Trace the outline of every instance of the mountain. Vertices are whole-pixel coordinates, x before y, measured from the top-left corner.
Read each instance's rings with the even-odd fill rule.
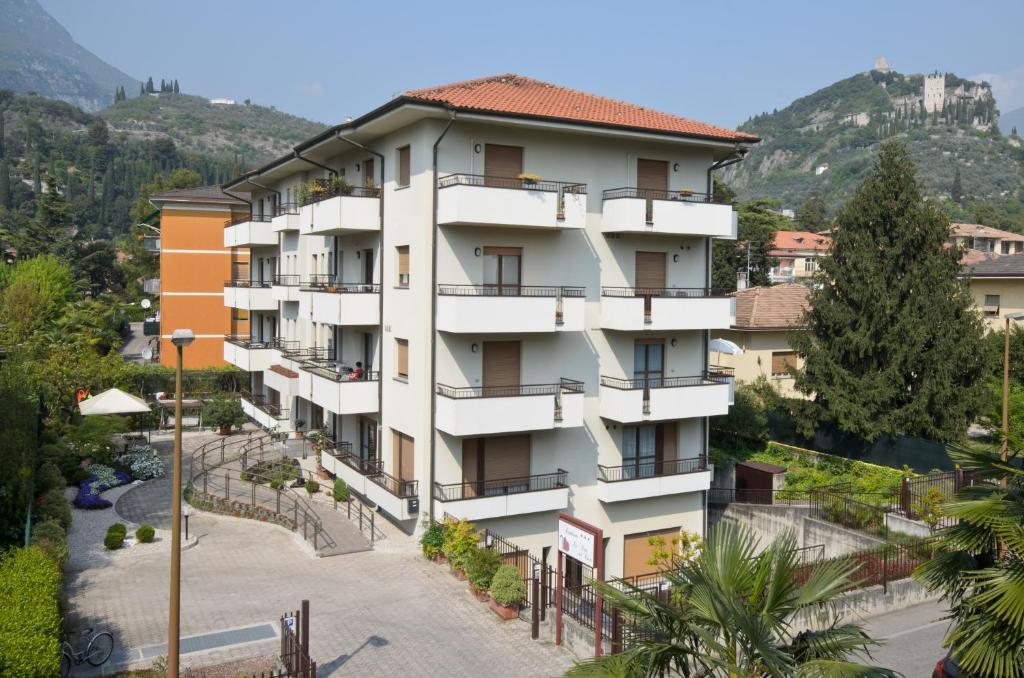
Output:
[[[149,140],[170,136],[178,149],[200,153],[212,157],[237,159],[241,166],[250,167],[264,163],[288,152],[298,143],[322,131],[326,125],[281,112],[276,109],[249,103],[213,103],[202,97],[165,92],[131,98],[118,102],[98,114],[109,123],[112,134],[122,134],[128,139]]]
[[[1019,141],[996,133],[997,106],[988,84],[964,80],[952,74],[903,75],[887,68],[854,75],[799,99],[783,109],[755,116],[739,127],[744,131],[754,133],[764,140],[724,177],[741,199],[778,198],[783,208],[798,209],[814,189],[833,213],[853,192],[871,163],[880,141],[897,138],[904,140],[919,168],[919,175],[928,195],[943,202],[951,216],[963,220],[975,220],[982,204],[992,206],[1002,215],[991,224],[1024,229],[1021,213],[1022,169],[1024,157]]]
[[[1019,133],[1024,133],[1024,107],[1012,110],[1006,113],[1001,113],[998,121],[1000,129],[1004,134],[1010,134],[1015,127]]]
[[[132,94],[139,89],[139,81],[108,64],[75,42],[67,31],[34,0],[0,0],[0,88],[24,93],[31,92],[71,103],[86,111],[97,111],[113,102],[115,90],[119,85]]]

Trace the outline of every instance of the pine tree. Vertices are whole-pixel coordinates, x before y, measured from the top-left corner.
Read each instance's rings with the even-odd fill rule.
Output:
[[[946,248],[950,228],[947,217],[933,204],[923,199],[909,152],[903,143],[884,143],[873,168],[837,216],[830,254],[821,260],[806,319],[807,330],[794,336],[793,347],[805,360],[804,369],[796,374],[796,387],[813,396],[816,415],[835,421],[842,430],[872,441],[882,434],[915,436],[942,441],[960,439],[979,410],[985,391],[986,358],[982,349],[983,323],[973,307],[966,280],[959,278],[959,248]]]
[[[173,93],[178,94],[180,93],[179,84],[176,78],[173,83]]]
[[[957,166],[955,170],[955,173],[951,190],[951,197],[955,202],[960,203],[963,196],[961,178],[959,167]]]
[[[827,207],[816,188],[810,191],[805,199],[804,203],[798,211],[796,220],[801,229],[813,232],[818,232],[828,228],[828,222]]]
[[[154,93],[154,86],[153,79],[150,75],[147,80],[145,88],[146,93]]]

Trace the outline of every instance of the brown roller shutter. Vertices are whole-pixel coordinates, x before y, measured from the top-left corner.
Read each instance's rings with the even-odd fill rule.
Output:
[[[403,378],[408,378],[408,340],[404,339],[395,339],[396,365],[396,376]]]
[[[637,251],[635,257],[635,287],[641,289],[649,289],[660,290],[666,286],[666,252],[651,252]]]
[[[658,570],[657,566],[649,564],[653,553],[653,548],[648,542],[648,538],[660,536],[664,539],[666,546],[670,545],[672,539],[678,536],[679,528],[672,528],[665,530],[656,530],[624,536],[623,567],[623,577],[629,577],[650,574]]]
[[[401,480],[410,481],[414,479],[414,440],[409,436],[393,429],[392,430],[392,439],[393,473]]]
[[[530,438],[528,434],[487,438],[481,441],[484,451],[484,481],[492,481],[506,479],[522,478],[530,474]]]
[[[794,352],[772,352],[772,376],[788,376],[789,372],[789,368],[797,368],[797,354]]]
[[[398,149],[397,153],[398,158],[397,186],[406,186],[410,185],[411,177],[411,150],[409,145]]]
[[[520,386],[520,341],[488,341],[483,343],[483,388],[505,387]],[[510,388],[507,394],[512,395],[516,392]],[[499,395],[504,392],[500,390]]]
[[[398,275],[398,285],[401,287],[408,287],[409,283],[409,245],[396,246]]]
[[[485,144],[484,175],[499,179],[516,179],[523,171],[523,147],[492,144]],[[499,185],[508,183],[506,182],[494,182]]]
[[[668,191],[668,161],[637,159],[637,187],[641,189],[647,189],[657,191]]]
[[[477,484],[480,480],[480,471],[482,471],[480,460],[480,439],[464,439],[462,449],[462,467],[463,497],[468,498],[477,496]]]
[[[667,422],[662,425],[662,448],[661,457],[668,469],[674,468],[670,462],[678,458],[677,447],[677,427],[676,422]]]

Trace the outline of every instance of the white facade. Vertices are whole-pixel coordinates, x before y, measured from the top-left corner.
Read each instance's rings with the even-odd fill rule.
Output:
[[[256,354],[232,344],[224,356],[252,374],[252,397],[288,411],[285,423],[251,404],[247,409],[257,422],[284,430],[324,427],[339,447],[323,464],[410,533],[447,514],[470,519],[553,563],[559,510],[604,529],[608,576],[621,574],[626,535],[673,528],[702,533],[710,474],[706,460],[707,416],[726,412],[729,385],[708,377],[707,331],[734,323],[734,302],[709,290],[712,238],[735,238],[737,221],[731,208],[706,199],[710,166],[731,154],[736,145],[650,133],[562,127],[523,119],[450,116],[445,110],[408,105],[304,146],[304,159],[283,160],[260,171],[255,181],[275,194],[240,180],[230,188],[281,213],[266,224],[277,244],[252,241],[250,275],[267,286],[225,288],[225,304],[249,309],[252,340],[274,344]],[[298,183],[327,176],[322,164],[371,194],[335,196],[303,206],[294,204]],[[528,181],[485,177],[489,147],[521,147],[522,170],[542,178]],[[667,190],[650,200],[636,191],[639,159],[665,161]],[[408,184],[400,185],[403,158],[408,157]],[[612,380],[624,389],[603,386],[603,376]],[[614,470],[599,481],[599,466]]]

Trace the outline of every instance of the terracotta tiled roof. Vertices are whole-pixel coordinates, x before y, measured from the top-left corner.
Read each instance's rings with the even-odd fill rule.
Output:
[[[974,237],[997,238],[1008,241],[1016,241],[1020,242],[1024,241],[1024,235],[1019,234],[978,224],[957,223],[955,222],[951,224],[954,237]]]
[[[974,278],[995,277],[1024,278],[1024,253],[1014,255],[1005,255],[986,260],[966,267],[965,272],[969,272]]]
[[[284,367],[278,364],[272,364],[269,369],[287,378],[292,379],[298,378],[300,376],[297,372]]]
[[[805,231],[776,231],[774,241],[774,248],[771,253],[772,255],[781,250],[811,250],[823,252],[827,251],[830,245],[831,240],[828,236]]]
[[[999,254],[992,252],[985,252],[971,248],[965,250],[960,262],[961,266],[969,266],[993,259],[998,258]]]
[[[149,199],[155,202],[189,202],[226,204],[242,206],[248,204],[234,195],[224,191],[220,186],[213,185],[191,188],[170,190],[152,195]]]
[[[792,283],[766,287],[754,287],[736,292],[736,320],[733,327],[739,329],[772,329],[795,328],[802,326],[803,313],[808,307],[807,298],[810,290],[804,285]]]
[[[404,97],[427,102],[441,102],[460,110],[499,113],[655,131],[695,137],[729,141],[754,142],[759,141],[756,136],[654,110],[637,105],[579,91],[514,74],[505,74],[433,87],[408,91]]]

